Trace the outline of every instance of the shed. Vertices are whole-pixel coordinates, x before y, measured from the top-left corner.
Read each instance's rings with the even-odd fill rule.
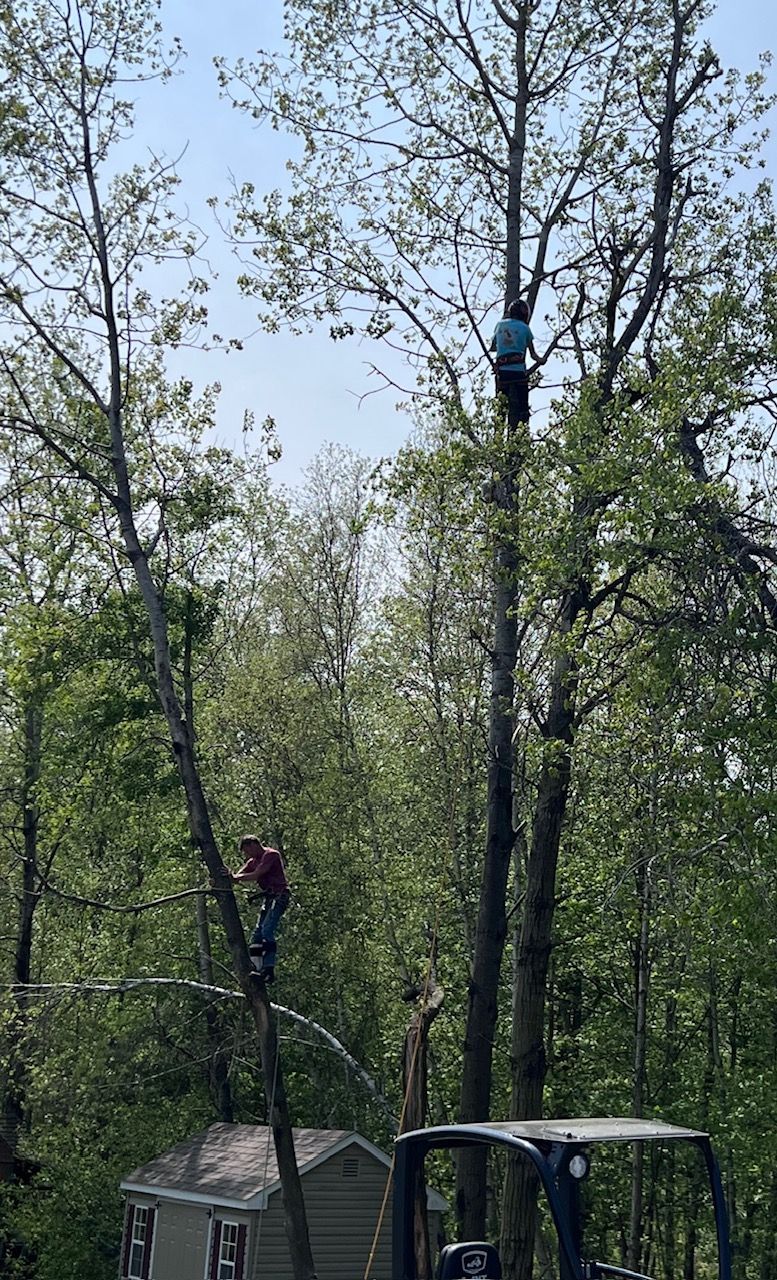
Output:
[[[120,1185],[127,1197],[120,1261],[120,1280],[258,1280],[272,1275],[273,1280],[293,1280],[285,1229],[280,1180],[271,1131],[262,1125],[215,1123],[125,1176]],[[294,1142],[306,1206],[312,1249],[319,1280],[362,1280],[383,1200],[390,1162],[388,1154],[354,1131],[319,1129],[293,1129]],[[390,1238],[391,1194],[371,1270],[372,1280],[391,1280]],[[427,1195],[432,1242],[437,1236],[446,1201],[430,1189]]]

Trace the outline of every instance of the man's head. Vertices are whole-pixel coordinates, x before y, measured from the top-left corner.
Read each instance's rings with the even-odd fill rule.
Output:
[[[261,852],[264,847],[258,836],[251,834],[246,834],[240,839],[239,846],[240,852],[250,856]]]
[[[527,304],[524,300],[515,299],[508,306],[508,318],[518,320],[528,324],[529,316],[529,309]]]

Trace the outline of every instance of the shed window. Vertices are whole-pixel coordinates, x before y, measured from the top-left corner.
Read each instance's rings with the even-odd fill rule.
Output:
[[[210,1272],[211,1280],[243,1280],[244,1259],[246,1240],[246,1226],[235,1222],[216,1219],[214,1225],[214,1233]]]
[[[222,1227],[218,1274],[218,1280],[234,1280],[236,1268],[238,1224],[224,1221]]]
[[[143,1262],[148,1221],[148,1209],[143,1206],[135,1206],[132,1218],[131,1239],[128,1276],[133,1279],[142,1280],[143,1274]]]
[[[128,1211],[123,1273],[129,1280],[147,1280],[150,1268],[155,1212],[153,1207],[146,1205],[130,1205]]]
[[[354,1157],[344,1158],[342,1166],[342,1178],[357,1178],[359,1171],[359,1159]]]

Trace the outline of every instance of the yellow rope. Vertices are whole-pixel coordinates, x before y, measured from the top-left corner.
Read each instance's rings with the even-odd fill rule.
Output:
[[[267,1118],[267,1134],[265,1152],[265,1161],[262,1185],[263,1191],[267,1185],[267,1173],[269,1165],[270,1147],[273,1131],[275,1098],[279,1064],[280,1040],[276,1023],[275,1029],[276,1047],[271,1093]],[[261,1236],[266,1197],[265,1195],[259,1213],[257,1235],[254,1247],[254,1252],[257,1257]],[[273,1017],[271,1012],[268,1008],[268,1016]]]
[[[431,936],[428,962],[422,997],[422,1009],[427,999],[432,976],[439,927],[441,903],[447,883],[451,858],[449,854],[445,861],[439,889],[436,900],[434,922]],[[395,1153],[393,1150],[381,1205],[363,1280],[369,1279],[383,1224],[389,1195],[391,1190],[395,1166]],[[398,1127],[398,1134],[402,1134],[419,1049],[421,1042],[421,1022],[419,1021],[410,1063]],[[456,805],[459,784],[458,780],[461,764],[459,759],[456,783],[454,787],[449,818],[449,844],[452,848]]]
[[[395,1165],[395,1152],[393,1151],[378,1219],[363,1279],[368,1280],[370,1275],[385,1215],[388,1199],[391,1189]],[[421,1042],[421,1025],[419,1021],[414,1044],[397,1132],[402,1133],[419,1049]],[[434,927],[431,942],[429,959],[422,1000],[426,1001],[430,984],[439,918],[439,902],[438,902]]]

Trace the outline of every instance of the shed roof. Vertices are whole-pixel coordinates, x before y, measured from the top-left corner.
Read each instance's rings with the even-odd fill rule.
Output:
[[[279,1170],[271,1131],[268,1127],[243,1124],[217,1123],[179,1143],[130,1173],[121,1181],[121,1189],[130,1192],[151,1193],[177,1199],[254,1209],[264,1206],[268,1196],[280,1186]],[[296,1128],[292,1130],[299,1171],[303,1175],[341,1150],[355,1143],[388,1168],[390,1158],[367,1139],[354,1131]],[[429,1192],[430,1208],[445,1208],[445,1202],[435,1192]]]

